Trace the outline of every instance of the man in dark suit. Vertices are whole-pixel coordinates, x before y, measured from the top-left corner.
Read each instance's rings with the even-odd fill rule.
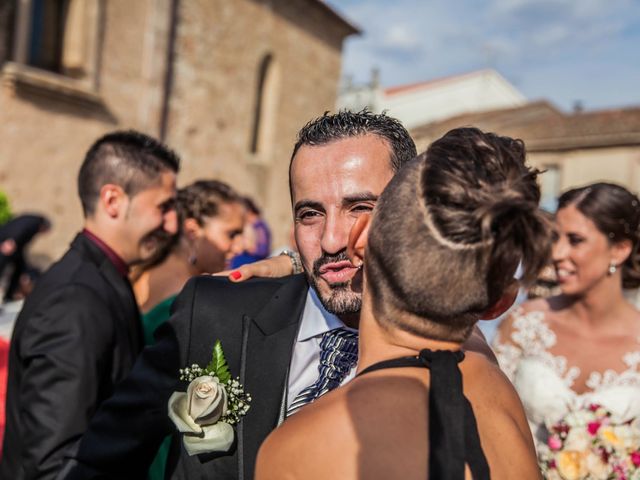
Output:
[[[173,203],[179,160],[175,154],[155,140],[145,135],[130,131],[111,133],[96,141],[86,155],[78,176],[78,188],[85,218],[83,231],[77,235],[66,254],[42,276],[17,318],[11,342],[7,399],[7,420],[0,474],[3,479],[32,479],[55,478],[62,466],[64,458],[73,453],[96,408],[113,393],[114,388],[129,372],[142,345],[139,314],[127,276],[128,266],[142,260],[153,251],[153,233],[160,229],[176,232],[177,228]]]
[[[417,153],[407,131],[395,119],[366,112],[342,112],[317,118],[300,131],[290,164],[290,179],[296,239],[306,274],[274,279],[257,279],[234,285],[219,277],[199,277],[190,281],[175,302],[171,319],[157,331],[155,345],[144,350],[129,376],[97,413],[83,439],[77,456],[68,466],[67,479],[109,478],[142,478],[163,436],[176,431],[167,414],[167,402],[173,391],[185,391],[187,384],[178,380],[179,369],[196,364],[204,366],[209,362],[215,341],[220,339],[233,376],[238,376],[252,398],[251,407],[236,428],[235,441],[229,451],[188,455],[179,435],[175,435],[167,471],[170,478],[252,479],[259,446],[269,433],[298,405],[308,386],[320,379],[319,367],[323,352],[323,339],[333,331],[352,332],[357,328],[360,305],[360,271],[347,260],[346,248],[349,231],[356,218],[371,211],[380,193],[397,170]],[[344,368],[336,384],[349,380],[355,370],[353,363]]]

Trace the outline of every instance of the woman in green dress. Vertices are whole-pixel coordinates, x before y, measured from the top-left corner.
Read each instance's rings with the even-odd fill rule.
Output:
[[[234,253],[238,242],[234,242],[235,237],[242,232],[244,216],[244,208],[238,195],[232,188],[223,182],[212,180],[199,180],[179,190],[176,199],[176,211],[178,215],[179,228],[177,235],[169,236],[164,232],[159,232],[156,239],[158,247],[152,259],[137,268],[132,275],[133,288],[142,316],[145,345],[153,344],[154,339],[153,335],[158,326],[168,319],[173,301],[189,278],[195,275],[218,272],[224,269],[227,261]],[[149,473],[149,480],[163,480],[170,440],[169,436],[161,446],[151,466]]]

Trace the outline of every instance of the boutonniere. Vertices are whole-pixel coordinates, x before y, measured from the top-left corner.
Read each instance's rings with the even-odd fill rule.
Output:
[[[168,402],[169,417],[183,435],[183,443],[189,455],[211,452],[227,452],[233,443],[234,437],[233,425],[237,424],[248,411],[251,398],[243,389],[238,378],[232,379],[219,339],[214,346],[211,362],[204,368],[195,364],[180,370],[180,379],[190,382],[186,392],[174,392]]]

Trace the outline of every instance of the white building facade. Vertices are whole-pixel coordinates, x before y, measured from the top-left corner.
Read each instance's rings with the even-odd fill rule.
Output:
[[[386,88],[381,88],[375,71],[371,83],[357,86],[349,83],[342,86],[337,107],[353,110],[359,110],[366,107],[375,112],[386,110],[389,115],[399,119],[408,129],[435,121],[466,113],[479,112],[505,108],[517,107],[525,104],[527,100],[520,92],[495,70],[485,69],[464,74],[408,85]]]

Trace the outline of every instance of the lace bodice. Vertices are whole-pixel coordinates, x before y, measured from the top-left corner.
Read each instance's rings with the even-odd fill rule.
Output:
[[[513,331],[508,342],[496,337],[494,347],[500,366],[513,383],[521,398],[533,433],[538,441],[546,441],[546,425],[557,421],[571,410],[584,408],[593,403],[600,404],[610,411],[619,422],[640,416],[640,340],[638,350],[624,354],[623,359],[626,369],[621,372],[608,369],[603,372],[594,371],[589,373],[586,385],[590,390],[581,394],[577,393],[571,388],[581,372],[577,366],[569,366],[565,357],[551,354],[550,349],[557,343],[556,335],[545,322],[544,313],[539,311],[526,312],[519,308],[513,315]]]

